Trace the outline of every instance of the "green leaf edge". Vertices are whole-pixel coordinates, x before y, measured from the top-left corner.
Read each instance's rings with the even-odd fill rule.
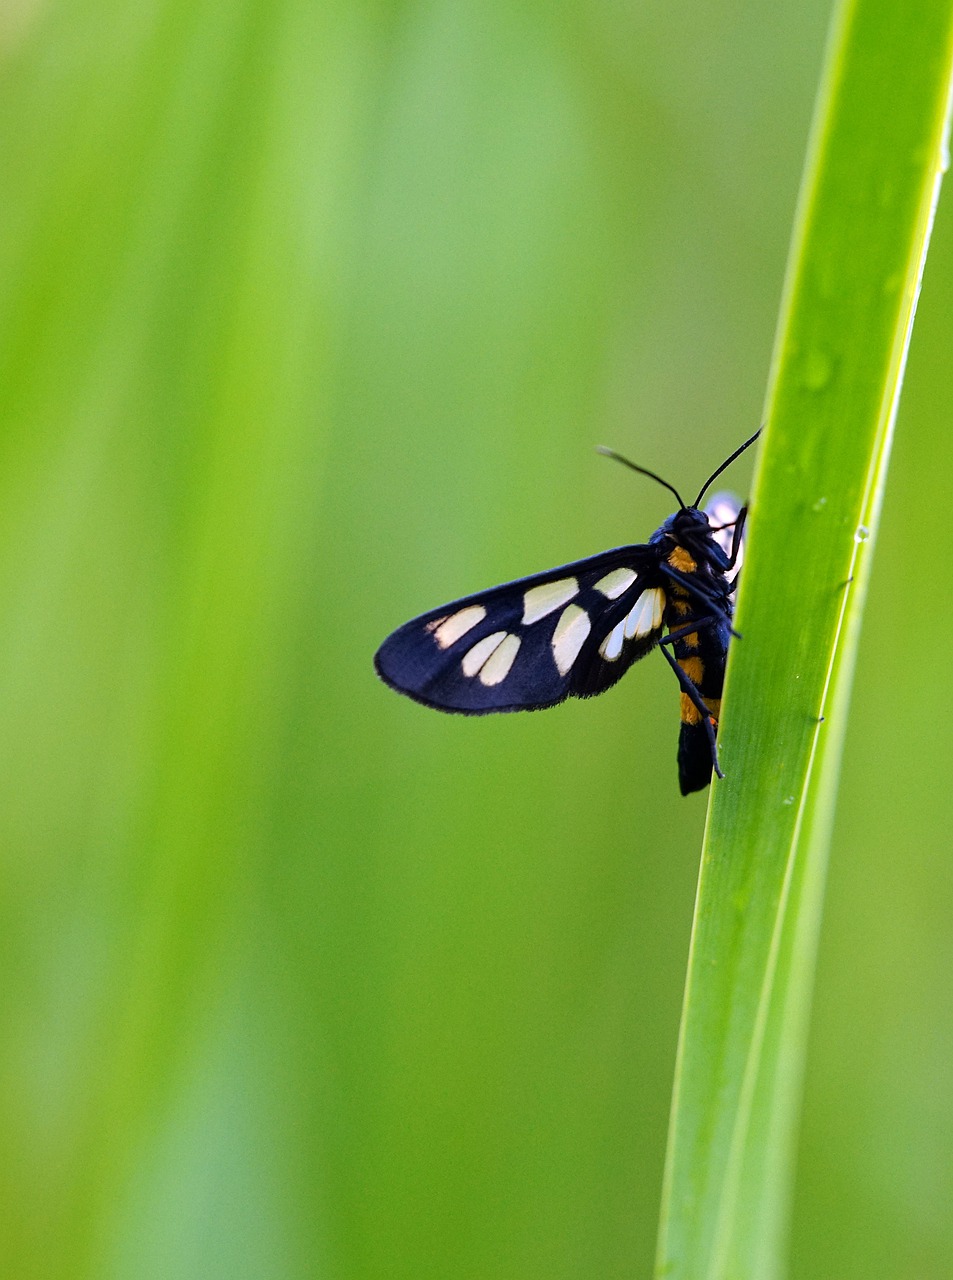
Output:
[[[657,1277],[766,1279],[783,1274],[798,1111],[817,941],[851,682],[905,360],[947,148],[953,56],[953,6],[921,0],[899,10],[888,0],[845,0],[835,8],[795,224],[767,398],[767,426],[753,486],[752,516],[736,625],[746,638],[732,647],[720,740],[726,781],[713,787],[703,849],[677,1060],[656,1265]],[[859,215],[850,198],[858,191],[869,196]],[[829,588],[854,578],[834,601]],[[895,92],[885,92],[885,68]]]

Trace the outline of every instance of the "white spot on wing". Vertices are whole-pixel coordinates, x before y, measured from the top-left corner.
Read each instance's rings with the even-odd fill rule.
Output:
[[[504,639],[494,651],[480,670],[479,679],[483,685],[490,687],[500,684],[509,673],[521,645],[521,641],[519,637],[513,634],[507,634]]]
[[[561,675],[565,675],[569,672],[589,634],[591,627],[588,615],[580,606],[570,604],[564,610],[557,623],[552,642],[554,660]]]
[[[614,570],[595,583],[595,589],[610,599],[616,599],[628,589],[636,580],[637,574],[630,569],[622,567]]]
[[[651,628],[652,610],[652,602],[643,594],[626,616],[623,624],[626,636],[631,639],[638,635],[644,634],[646,630]]]
[[[463,656],[461,664],[464,676],[471,678],[477,674],[502,643],[508,633],[504,631],[499,631],[488,636],[479,641]]]
[[[664,603],[664,594],[658,587],[644,591],[624,620],[624,631],[626,638],[643,638],[661,626]]]
[[[440,649],[447,649],[486,617],[486,609],[480,605],[470,605],[440,621],[434,632],[434,637]]]
[[[625,620],[617,624],[603,642],[599,650],[605,660],[614,661],[619,657],[623,649]]]
[[[524,605],[523,624],[528,625],[540,620],[570,601],[578,592],[578,582],[574,576],[534,587],[527,590],[524,595]]]

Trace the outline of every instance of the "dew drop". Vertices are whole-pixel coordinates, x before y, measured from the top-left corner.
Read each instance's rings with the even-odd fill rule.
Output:
[[[794,803],[795,797],[793,796],[788,796],[784,798],[783,803],[785,806],[789,806]]]
[[[854,541],[857,543],[864,543],[870,538],[870,531],[865,525],[859,525],[854,535]]]
[[[815,512],[821,512],[827,504],[827,497],[819,497],[813,504],[812,509]]]

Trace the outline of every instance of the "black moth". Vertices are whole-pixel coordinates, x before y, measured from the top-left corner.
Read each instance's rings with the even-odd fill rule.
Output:
[[[681,688],[681,724],[678,751],[679,784],[683,795],[707,787],[713,769],[720,778],[716,738],[731,623],[746,511],[729,495],[716,496],[705,510],[698,507],[712,482],[757,439],[758,432],[733,452],[713,473],[689,507],[674,488],[655,474],[606,449],[602,451],[670,489],[680,506],[645,543],[625,546],[456,600],[413,619],[392,633],[379,648],[374,663],[381,678],[394,689],[440,711],[473,714],[538,709],[555,705],[570,696],[589,698],[617,682],[631,664],[658,646],[675,673]]]

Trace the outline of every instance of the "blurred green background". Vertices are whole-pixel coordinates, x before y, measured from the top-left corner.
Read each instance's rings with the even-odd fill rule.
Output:
[[[0,1275],[15,1277],[547,1280],[650,1275],[672,1071],[705,800],[677,796],[675,685],[663,663],[648,661],[607,698],[534,716],[471,720],[430,714],[377,684],[370,656],[390,628],[444,599],[647,535],[669,511],[665,492],[596,457],[592,445],[608,442],[689,489],[757,425],[828,12],[825,5],[543,3],[10,0],[0,14],[0,852]],[[948,519],[952,459],[953,211],[942,202],[914,340],[856,685],[816,999],[792,1236],[793,1277],[947,1279],[953,1272],[952,742],[943,657],[953,621]]]

